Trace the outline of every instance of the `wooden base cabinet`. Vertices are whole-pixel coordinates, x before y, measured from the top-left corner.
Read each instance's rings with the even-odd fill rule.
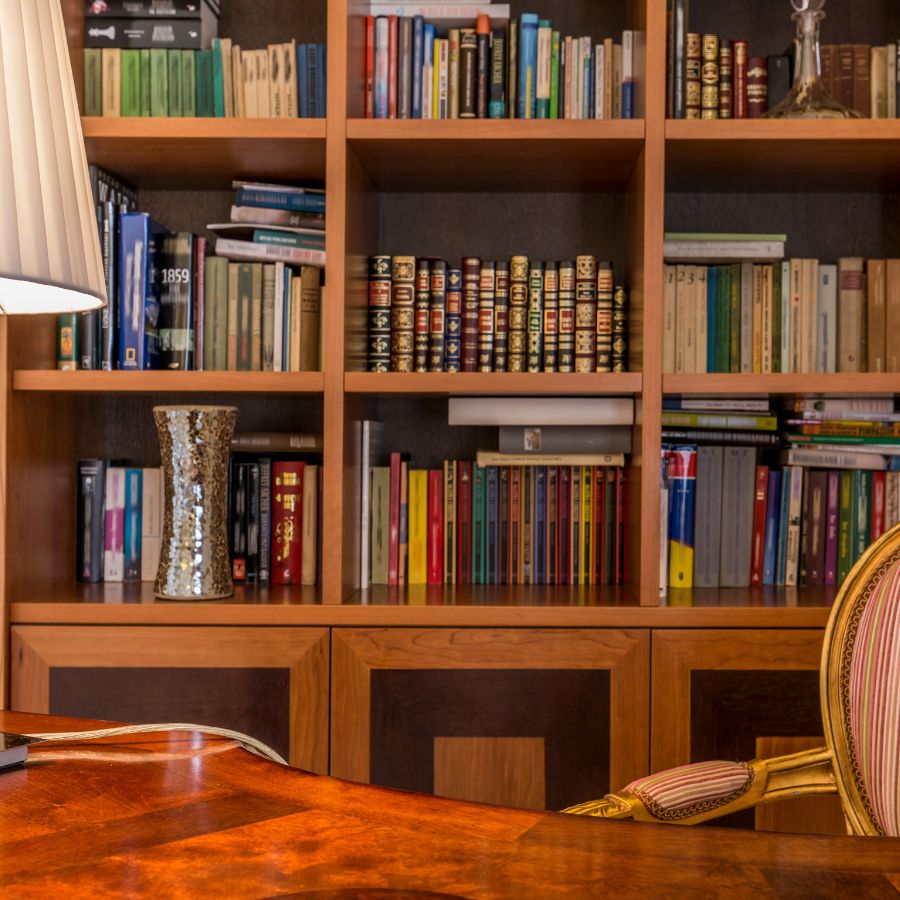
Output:
[[[12,708],[20,711],[138,723],[153,722],[187,722],[231,728],[252,735],[276,749],[294,765],[323,774],[328,770],[328,628],[137,627],[39,626],[12,627]]]
[[[819,696],[819,671],[823,634],[821,630],[672,630],[654,630],[652,640],[651,770],[656,771],[702,760],[740,760],[781,755],[824,745]],[[773,803],[717,820],[715,824],[771,830],[845,834],[842,810],[836,795]]]
[[[645,630],[479,629],[335,629],[332,647],[332,774],[349,779],[463,799],[529,808],[556,809],[602,794],[644,773],[647,767],[649,699],[649,632]]]

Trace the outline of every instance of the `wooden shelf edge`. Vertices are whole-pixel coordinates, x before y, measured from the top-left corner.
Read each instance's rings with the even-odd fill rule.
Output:
[[[346,393],[359,394],[437,395],[495,394],[588,395],[640,395],[642,388],[642,373],[607,374],[579,373],[371,373],[345,373],[344,386]]]
[[[705,121],[668,119],[665,125],[666,141],[728,141],[732,142],[775,141],[860,142],[873,141],[900,140],[900,120],[881,120],[865,119],[843,120],[719,120]]]
[[[322,372],[279,373],[261,372],[183,372],[149,371],[135,372],[31,370],[16,370],[13,374],[13,390],[20,391],[117,393],[176,392],[277,393],[317,394],[324,392],[324,376]]]
[[[466,120],[395,120],[347,119],[347,140],[386,141],[472,141],[495,140],[518,141],[596,141],[601,140],[642,141],[645,136],[645,121],[640,119],[594,120],[530,120],[508,119]]]
[[[770,394],[797,395],[811,394],[832,396],[849,395],[885,395],[900,393],[900,373],[756,374],[667,374],[663,375],[663,392],[669,394],[720,395]]]
[[[325,118],[309,119],[240,118],[92,117],[82,117],[83,132],[85,140],[99,140],[108,139],[142,141],[191,140],[203,139],[276,140],[326,140],[326,122]]]

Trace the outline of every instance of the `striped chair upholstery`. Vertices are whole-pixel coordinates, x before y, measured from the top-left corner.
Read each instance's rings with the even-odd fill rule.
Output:
[[[683,766],[663,771],[631,782],[625,789],[638,798],[652,815],[661,820],[676,820],[712,810],[731,802],[746,793],[753,781],[753,769],[745,763],[724,761],[710,761]]]
[[[843,664],[844,674],[842,688],[844,711],[844,726],[848,731],[851,765],[861,799],[880,833],[890,836],[900,836],[900,559],[896,559],[874,574],[866,587],[857,597],[847,633]]]

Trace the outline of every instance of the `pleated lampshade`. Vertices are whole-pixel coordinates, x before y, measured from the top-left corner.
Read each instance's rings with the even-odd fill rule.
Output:
[[[106,304],[106,291],[79,113],[61,8],[59,0],[0,0],[0,196],[3,206],[0,221],[0,312],[8,314],[76,312],[97,308]]]

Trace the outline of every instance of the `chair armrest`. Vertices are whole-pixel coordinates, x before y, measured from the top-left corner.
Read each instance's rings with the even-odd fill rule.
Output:
[[[605,818],[692,825],[768,802],[796,797],[837,792],[831,752],[825,747],[789,755],[744,763],[719,761],[693,764],[672,769],[634,781],[619,792],[562,810],[567,813]]]

